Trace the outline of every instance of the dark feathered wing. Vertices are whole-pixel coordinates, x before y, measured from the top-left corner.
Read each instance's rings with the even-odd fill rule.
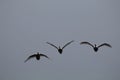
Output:
[[[94,49],[94,47],[91,43],[87,42],[82,42],[79,44],[86,44],[92,46]]]
[[[51,59],[47,56],[48,55],[41,54],[39,55],[45,57],[49,59]]]
[[[73,42],[75,41],[73,40],[69,42],[62,47],[62,49],[63,49],[67,46]]]
[[[45,42],[48,44],[52,46],[57,49],[59,48],[54,45],[48,42]]]
[[[99,47],[105,46],[112,47],[111,45],[107,43],[104,43],[98,46]]]
[[[26,62],[30,59],[36,57],[36,54],[34,54],[30,56],[23,62]]]

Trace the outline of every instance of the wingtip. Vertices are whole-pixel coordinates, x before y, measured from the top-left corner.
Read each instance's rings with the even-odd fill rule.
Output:
[[[45,42],[48,44],[50,42]]]
[[[112,48],[112,46],[110,44],[106,43],[105,43],[108,47]]]
[[[80,42],[80,44],[83,44],[85,42]]]
[[[74,40],[70,41],[72,42],[76,41]]]
[[[83,42],[80,42],[80,46],[82,43]]]
[[[25,59],[24,63],[28,62],[26,61]]]
[[[106,45],[111,48],[113,47],[109,44]]]
[[[109,47],[112,48],[111,44]]]

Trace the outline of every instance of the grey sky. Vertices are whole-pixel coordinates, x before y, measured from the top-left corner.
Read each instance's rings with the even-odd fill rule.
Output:
[[[119,52],[120,44],[120,35],[119,37],[120,31],[120,1],[118,0],[1,0],[0,3],[0,61],[0,80],[120,80],[120,50]],[[92,43],[100,44],[106,42],[112,45],[114,48],[110,48],[104,47],[100,48],[97,54],[89,47],[85,45],[78,44],[82,41],[88,41]],[[53,60],[49,60],[43,57],[40,61],[33,59],[24,64],[24,60],[30,55],[38,51],[45,54],[49,56]],[[46,44],[47,41],[52,43],[58,46],[62,46],[72,40],[76,41],[65,48],[61,56],[57,51],[57,50]]]

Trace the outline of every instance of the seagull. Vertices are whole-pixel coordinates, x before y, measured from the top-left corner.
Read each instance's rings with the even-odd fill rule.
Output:
[[[39,52],[37,52],[37,54],[30,55],[24,62],[27,62],[29,59],[37,57],[35,58],[38,60],[40,60],[41,55],[42,56],[49,59],[49,57],[48,56],[43,54],[39,54]]]
[[[98,46],[96,44],[92,45],[91,43],[87,42],[82,42],[79,44],[86,44],[92,46],[95,52],[97,52],[99,50],[97,49],[103,46],[106,46],[112,48],[112,46],[110,44],[106,43],[104,43]]]
[[[64,48],[73,42],[75,41],[73,40],[67,43],[61,48],[60,46],[58,47],[57,47],[51,43],[47,42],[46,43],[52,46],[57,49],[60,54],[62,54]]]

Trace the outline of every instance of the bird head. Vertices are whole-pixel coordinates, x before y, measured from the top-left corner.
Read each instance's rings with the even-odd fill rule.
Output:
[[[61,49],[60,45],[58,48]]]
[[[98,45],[94,44],[96,48],[96,46]]]
[[[36,53],[39,54],[39,52]]]

